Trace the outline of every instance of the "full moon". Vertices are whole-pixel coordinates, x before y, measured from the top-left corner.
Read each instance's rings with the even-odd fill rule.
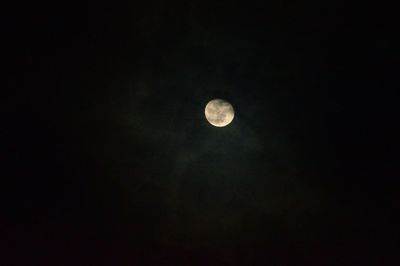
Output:
[[[228,102],[222,99],[214,99],[209,102],[208,103],[205,108],[205,114],[206,118],[210,124],[216,127],[224,127],[231,123],[234,117],[234,110],[231,104]]]

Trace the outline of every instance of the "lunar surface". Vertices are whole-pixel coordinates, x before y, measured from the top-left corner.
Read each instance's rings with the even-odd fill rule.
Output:
[[[224,127],[231,123],[234,117],[234,110],[231,104],[228,102],[222,99],[216,99],[209,101],[205,108],[205,114],[206,118],[210,124],[216,127]]]

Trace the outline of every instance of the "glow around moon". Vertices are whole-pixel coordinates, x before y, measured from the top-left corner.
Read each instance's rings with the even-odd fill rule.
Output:
[[[216,127],[224,127],[231,123],[234,118],[234,110],[231,104],[228,102],[222,99],[216,99],[209,101],[205,108],[205,114],[206,118],[210,124]]]

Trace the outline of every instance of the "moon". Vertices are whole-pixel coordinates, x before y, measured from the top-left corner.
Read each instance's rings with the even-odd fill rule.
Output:
[[[205,108],[205,116],[208,122],[212,125],[216,127],[224,127],[231,123],[233,121],[234,117],[234,111],[233,107],[230,103],[225,100],[221,99],[214,99],[210,101],[209,101]]]

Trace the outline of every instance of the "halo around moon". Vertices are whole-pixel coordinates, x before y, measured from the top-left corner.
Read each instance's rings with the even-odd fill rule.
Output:
[[[234,110],[232,105],[228,102],[222,99],[214,99],[209,102],[208,103],[205,108],[205,115],[208,122],[212,125],[216,127],[224,127],[231,123],[234,118]]]

